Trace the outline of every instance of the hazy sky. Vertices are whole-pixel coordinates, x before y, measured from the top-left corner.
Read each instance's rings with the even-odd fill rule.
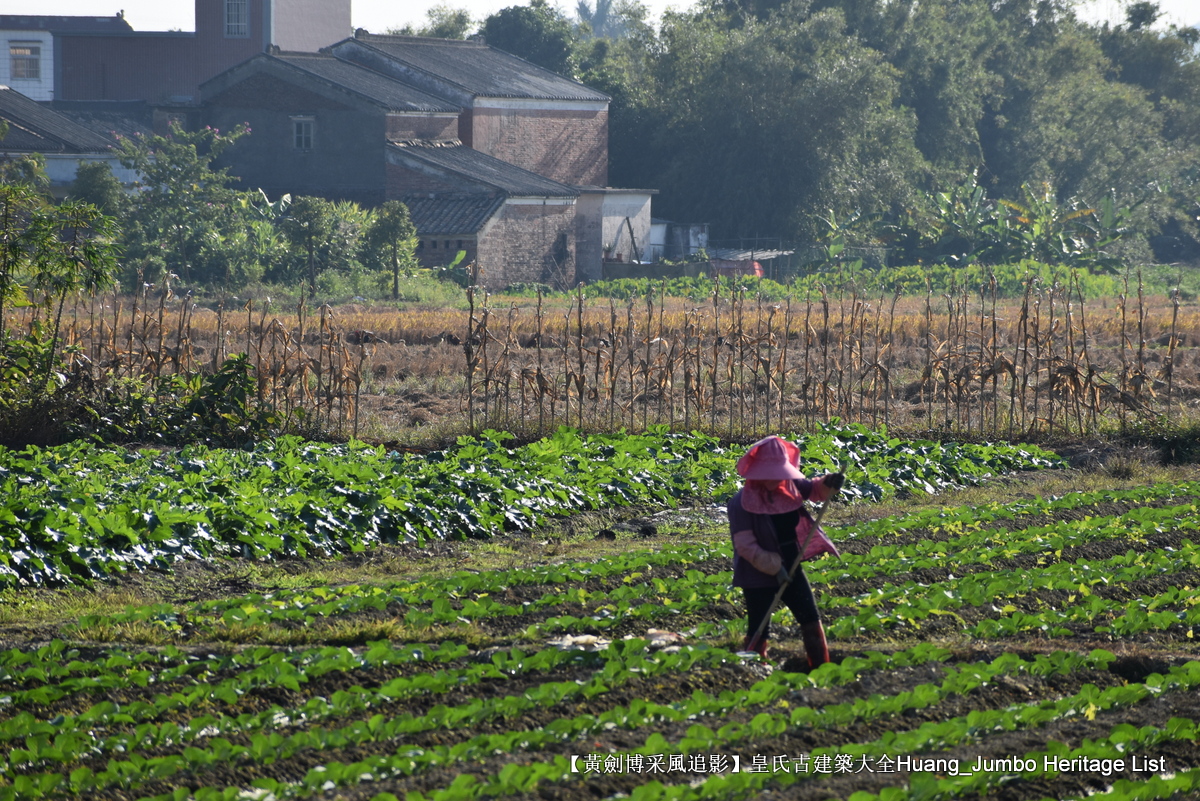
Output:
[[[138,31],[171,30],[194,30],[193,0],[0,0],[0,13],[16,14],[81,15],[109,16],[123,9],[130,24]],[[503,7],[526,4],[527,0],[352,0],[352,25],[377,32],[409,23],[421,24],[429,7],[443,3],[455,8],[467,8],[479,20]],[[1200,25],[1200,5],[1194,0],[1157,0],[1165,13],[1165,21],[1181,25]],[[1081,11],[1088,19],[1122,21],[1124,0],[1085,0]],[[643,0],[655,16],[668,7],[684,9],[691,5],[691,0]],[[558,0],[558,5],[569,15],[573,15],[576,0]]]

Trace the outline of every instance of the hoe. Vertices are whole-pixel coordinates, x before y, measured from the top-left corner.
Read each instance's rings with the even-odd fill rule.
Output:
[[[788,573],[789,577],[795,575],[795,571],[799,569],[805,553],[812,537],[817,530],[824,515],[836,496],[836,492],[828,498],[817,510],[805,539],[800,548],[795,561],[791,566]],[[790,583],[790,579],[781,583],[766,614],[747,647],[752,649],[760,640],[764,631]],[[844,474],[844,466],[838,469]]]

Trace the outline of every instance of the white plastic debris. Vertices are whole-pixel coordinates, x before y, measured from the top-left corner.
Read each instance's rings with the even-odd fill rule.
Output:
[[[574,650],[597,651],[602,650],[611,644],[611,640],[591,635],[567,635],[560,638],[549,640],[547,644],[565,650]]]

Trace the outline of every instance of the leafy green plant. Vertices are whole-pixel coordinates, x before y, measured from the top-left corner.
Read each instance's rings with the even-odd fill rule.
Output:
[[[657,428],[640,435],[613,434],[585,436],[565,427],[549,438],[515,449],[505,448],[506,433],[490,432],[479,438],[461,437],[457,448],[421,455],[391,453],[364,445],[332,446],[285,438],[263,442],[244,452],[193,446],[177,452],[136,454],[77,444],[47,451],[0,452],[0,469],[44,475],[28,483],[0,474],[6,492],[5,507],[18,523],[8,537],[12,550],[0,557],[24,581],[65,582],[135,567],[164,566],[183,558],[229,554],[257,557],[345,553],[387,542],[485,538],[502,531],[530,530],[556,514],[648,502],[676,506],[686,498],[731,496],[739,484],[733,465],[740,454],[709,436],[672,434]],[[846,498],[878,499],[900,489],[929,491],[972,482],[996,472],[1050,467],[1061,463],[1050,453],[1029,447],[905,443],[859,426],[834,427],[800,438],[806,471],[831,470],[849,456]],[[178,417],[164,419],[186,426],[199,425],[241,445],[275,421],[246,409],[252,386],[245,359],[198,385]]]

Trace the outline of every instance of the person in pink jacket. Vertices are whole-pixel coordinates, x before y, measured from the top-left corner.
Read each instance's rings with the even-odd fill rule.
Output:
[[[754,444],[737,464],[737,471],[745,480],[743,487],[728,501],[727,510],[734,549],[733,585],[742,588],[747,605],[748,631],[742,650],[754,650],[766,659],[769,623],[756,643],[751,641],[769,610],[779,587],[788,584],[781,600],[794,614],[801,627],[803,641],[810,668],[829,662],[828,648],[815,597],[797,558],[801,547],[805,548],[802,562],[823,553],[838,555],[838,551],[819,528],[809,536],[813,521],[805,507],[805,501],[825,502],[841,488],[844,478],[841,473],[832,473],[815,480],[806,479],[798,468],[799,447],[777,436],[770,436]]]

